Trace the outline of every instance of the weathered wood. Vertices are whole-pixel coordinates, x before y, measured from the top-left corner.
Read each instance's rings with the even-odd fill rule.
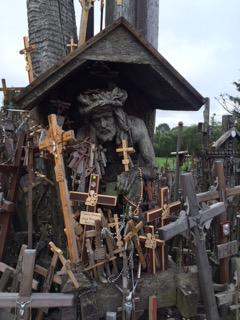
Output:
[[[157,296],[155,295],[153,295],[149,297],[149,314],[148,319],[151,320],[157,320]]]
[[[210,268],[205,244],[202,232],[203,223],[208,220],[224,212],[225,208],[224,203],[218,203],[210,207],[210,209],[206,210],[204,214],[199,213],[197,198],[194,190],[195,190],[193,178],[191,173],[185,173],[180,176],[180,180],[184,198],[188,205],[189,215],[177,220],[173,223],[159,229],[160,231],[160,239],[167,240],[182,232],[192,229],[194,236],[194,245],[193,247],[195,254],[196,261],[198,269],[199,284],[201,293],[201,297],[205,307],[205,311],[208,319],[217,320],[219,319],[217,307],[215,299]]]
[[[238,241],[236,240],[229,242],[223,244],[217,245],[217,258],[220,259],[221,259],[232,256],[232,255],[236,255],[238,252]]]
[[[8,268],[6,268],[1,277],[0,282],[0,292],[5,291],[7,288],[6,287],[12,275],[13,270],[12,270]]]
[[[197,312],[198,295],[197,294],[191,287],[192,286],[185,287],[187,286],[179,286],[177,289],[177,305],[176,305],[179,311],[184,318],[190,318],[196,316]]]

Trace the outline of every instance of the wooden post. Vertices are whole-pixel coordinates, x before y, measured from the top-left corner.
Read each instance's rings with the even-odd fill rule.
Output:
[[[49,126],[47,133],[46,140],[39,140],[39,147],[40,151],[46,149],[54,156],[56,181],[57,181],[60,193],[60,200],[61,200],[64,219],[66,229],[66,233],[69,250],[70,258],[71,262],[75,263],[79,263],[79,256],[77,248],[77,243],[76,236],[74,230],[73,217],[72,208],[70,204],[69,196],[69,192],[66,179],[64,163],[62,153],[62,149],[64,145],[68,142],[75,143],[76,141],[73,130],[71,130],[64,132],[57,124],[56,114],[52,114],[48,116]]]
[[[175,176],[174,193],[174,201],[177,201],[179,198],[179,183],[180,165],[180,157],[179,153],[181,149],[182,143],[182,134],[183,122],[180,121],[178,124],[178,133],[176,158],[176,163]]]
[[[88,21],[89,11],[91,8],[92,6],[93,8],[92,2],[96,1],[95,0],[91,1],[81,0],[79,0],[81,4],[82,8],[81,18],[79,36],[79,41],[78,46],[80,46],[85,43],[87,30]]]
[[[34,78],[32,66],[31,57],[30,52],[36,48],[36,46],[34,45],[29,45],[29,42],[28,37],[24,36],[23,38],[24,44],[24,49],[20,50],[19,53],[25,55],[26,63],[26,70],[28,73],[29,83],[33,82]]]
[[[122,140],[122,147],[116,149],[117,154],[118,153],[122,153],[123,154],[123,158],[122,163],[124,165],[124,169],[125,171],[129,171],[129,165],[130,161],[129,158],[128,153],[132,153],[135,152],[134,148],[132,147],[127,147],[126,140]]]
[[[197,198],[194,190],[195,190],[193,178],[191,173],[184,173],[180,177],[184,199],[187,204],[189,213],[174,222],[159,229],[159,237],[163,240],[167,240],[179,234],[191,229],[194,234],[194,245],[193,247],[195,254],[198,271],[199,284],[202,298],[205,308],[207,319],[218,320],[219,318],[212,282],[212,277],[207,254],[203,232],[203,227],[205,222],[225,212],[225,206],[223,202],[215,203],[203,212],[199,212]]]
[[[73,305],[74,298],[74,294],[48,293],[32,293],[32,286],[34,269],[36,250],[26,249],[23,256],[22,273],[22,278],[19,293],[0,293],[0,308],[15,308],[16,312],[16,320],[28,320],[32,308],[53,307],[69,307]]]
[[[157,296],[155,295],[153,295],[149,297],[149,313],[148,320],[157,320]]]

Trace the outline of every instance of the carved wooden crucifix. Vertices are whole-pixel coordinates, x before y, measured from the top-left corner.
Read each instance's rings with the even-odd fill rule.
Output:
[[[73,305],[74,299],[74,294],[50,293],[32,293],[32,286],[34,269],[36,250],[26,249],[23,256],[22,271],[22,278],[19,293],[0,293],[0,308],[15,308],[15,312],[16,320],[28,320],[32,308],[53,307],[51,308],[60,307],[69,307]]]
[[[81,212],[80,221],[81,224],[84,224],[84,232],[83,236],[82,249],[81,260],[87,262],[87,254],[85,245],[86,231],[91,230],[95,223],[94,221],[97,219],[101,219],[101,213],[96,213],[96,205],[111,206],[116,206],[117,198],[118,197],[98,194],[99,184],[100,179],[99,175],[95,174],[91,174],[89,184],[88,193],[80,192],[70,191],[70,200],[76,202],[85,203],[86,207],[86,210]]]
[[[129,171],[129,165],[130,161],[129,158],[128,153],[132,153],[135,152],[134,148],[132,147],[127,147],[126,140],[122,140],[122,147],[116,149],[117,154],[118,153],[122,153],[123,154],[123,158],[122,163],[124,165],[124,169],[125,171]]]
[[[57,124],[57,119],[55,114],[48,115],[49,128],[45,139],[39,141],[39,150],[47,150],[54,156],[55,166],[55,172],[56,180],[58,183],[60,194],[60,199],[62,204],[62,208],[64,219],[66,233],[69,250],[70,258],[71,262],[75,263],[79,262],[79,256],[77,248],[77,243],[76,236],[74,230],[74,225],[72,209],[69,198],[69,192],[66,179],[64,163],[62,153],[63,146],[68,142],[75,143],[76,141],[73,130],[71,130],[64,132]]]
[[[194,191],[195,189],[193,178],[191,173],[186,173],[179,176],[180,178],[184,199],[188,205],[186,213],[189,211],[189,213],[172,223],[160,228],[158,232],[160,239],[164,240],[168,240],[179,234],[183,233],[189,230],[191,230],[194,236],[194,245],[193,247],[195,254],[198,271],[199,283],[201,294],[205,308],[207,319],[215,320],[219,319],[214,293],[212,282],[212,278],[204,239],[203,228],[205,223],[209,220],[225,212],[225,206],[223,202],[216,203],[212,205],[205,210],[199,212],[197,198]]]

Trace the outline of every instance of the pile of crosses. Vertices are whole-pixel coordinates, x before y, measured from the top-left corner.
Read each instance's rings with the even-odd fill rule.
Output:
[[[122,292],[122,319],[129,319],[134,311],[135,292],[141,275],[141,269],[146,270],[150,274],[155,274],[157,269],[164,271],[168,268],[168,248],[167,241],[180,234],[193,237],[193,248],[197,265],[200,290],[206,313],[207,319],[218,319],[218,312],[206,246],[204,228],[210,221],[216,217],[219,228],[217,235],[217,256],[220,266],[221,284],[229,283],[229,256],[238,254],[238,240],[228,242],[230,234],[230,223],[227,219],[226,208],[228,198],[240,193],[240,187],[230,188],[225,187],[222,162],[215,162],[215,170],[218,184],[210,191],[196,195],[192,174],[188,173],[180,175],[181,186],[185,209],[181,211],[182,207],[180,200],[169,204],[167,187],[160,188],[159,205],[155,208],[144,212],[142,218],[131,216],[127,219],[118,216],[114,211],[117,201],[115,196],[99,194],[99,186],[100,178],[99,174],[91,173],[89,181],[88,192],[69,191],[64,167],[63,150],[67,143],[75,144],[76,140],[72,130],[64,132],[58,124],[56,115],[51,113],[48,117],[49,124],[47,130],[37,127],[36,133],[38,145],[40,152],[47,151],[53,156],[56,181],[59,189],[66,234],[69,259],[65,258],[62,249],[57,247],[53,242],[48,242],[53,255],[49,268],[46,269],[35,263],[36,250],[31,249],[32,245],[32,227],[30,210],[28,218],[28,248],[23,244],[15,269],[1,262],[0,267],[3,274],[0,280],[0,308],[5,307],[13,309],[17,319],[28,319],[32,308],[38,309],[35,319],[42,319],[43,313],[52,307],[71,307],[75,304],[73,293],[50,293],[52,282],[62,285],[62,275],[68,275],[70,281],[75,289],[79,290],[82,284],[76,275],[77,272],[86,273],[99,283],[108,283],[113,284]],[[2,177],[10,172],[14,172],[11,183],[16,186],[21,176],[21,167],[26,157],[30,173],[29,178],[32,185],[33,147],[28,143],[28,150],[24,149],[26,136],[20,133],[15,158],[16,164],[7,169],[5,165],[0,166]],[[15,193],[10,197],[12,190],[8,196],[2,199],[1,231],[0,235],[2,255],[5,249],[14,209]],[[39,291],[37,284],[33,277],[34,272],[41,274],[45,279],[42,287],[39,292],[32,293],[32,288]],[[151,300],[149,319],[156,319],[156,297]],[[126,152],[127,146],[123,140],[122,151],[124,156],[123,163],[126,170],[128,163]],[[168,223],[169,216],[180,211],[179,218],[174,222]],[[73,208],[76,203],[80,204],[86,208],[80,212],[74,212]],[[62,265],[62,269],[56,273],[56,266],[59,259]],[[138,264],[136,279],[133,272],[136,259]],[[122,287],[118,286],[117,282],[118,278],[122,278]],[[132,285],[129,290],[129,280],[130,274]],[[237,290],[231,297],[238,297]],[[109,315],[109,319],[113,319],[113,315]],[[30,196],[33,189],[29,188]],[[23,149],[25,153],[23,158]]]

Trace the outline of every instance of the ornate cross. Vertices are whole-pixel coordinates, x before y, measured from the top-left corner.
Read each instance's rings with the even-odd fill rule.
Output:
[[[61,200],[67,239],[69,250],[70,258],[71,262],[75,263],[79,262],[79,255],[78,253],[76,236],[74,230],[74,224],[73,217],[72,208],[70,204],[68,188],[66,179],[64,163],[62,153],[63,148],[66,143],[75,143],[76,141],[73,130],[71,130],[64,132],[57,124],[57,119],[55,114],[48,115],[49,127],[45,139],[39,141],[39,150],[47,150],[54,156],[55,168],[55,172],[56,180],[58,184],[60,193],[60,198]]]
[[[129,171],[129,165],[130,161],[129,160],[128,153],[132,153],[135,152],[135,151],[133,147],[127,147],[126,140],[122,140],[122,146],[121,148],[117,148],[116,151],[118,153],[123,153],[123,157],[122,164],[124,165],[124,169],[125,171]]]

